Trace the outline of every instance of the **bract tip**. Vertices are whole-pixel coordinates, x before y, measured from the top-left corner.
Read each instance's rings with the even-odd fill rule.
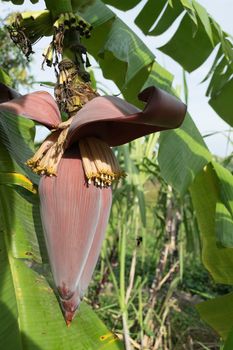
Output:
[[[65,320],[67,327],[70,327],[73,319],[74,319],[76,313],[76,309],[75,311],[70,311],[64,310],[63,312]]]

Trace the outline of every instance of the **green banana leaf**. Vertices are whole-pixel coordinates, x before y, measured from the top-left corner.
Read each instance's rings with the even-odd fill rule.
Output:
[[[220,200],[216,206],[216,229],[217,239],[220,244],[224,247],[233,247],[233,175],[226,169],[216,162],[212,162],[213,168],[217,177],[220,196]]]
[[[25,176],[21,174],[17,173],[13,173],[1,172],[0,175],[0,185],[9,185],[22,187],[29,191],[33,193],[36,193],[36,190],[31,181]]]
[[[232,330],[229,334],[229,335],[225,343],[223,350],[231,350],[233,347],[233,332]]]
[[[173,58],[182,65],[183,68],[189,72],[191,72],[196,69],[208,58],[212,51],[213,47],[202,23],[198,20],[198,27],[194,37],[193,34],[193,22],[190,18],[188,14],[186,14],[182,19],[177,31],[168,43],[163,46],[159,48],[159,50]],[[193,36],[192,41],[190,38],[192,37]],[[192,59],[189,58],[192,57]]]
[[[201,234],[202,248],[202,259],[204,264],[211,274],[217,283],[233,284],[233,250],[229,243],[232,243],[232,217],[229,218],[231,211],[227,211],[228,215],[227,219],[224,212],[230,208],[231,191],[228,192],[233,183],[233,177],[229,172],[216,162],[212,162],[207,165],[196,177],[190,188],[191,195]],[[197,308],[202,318],[212,327],[216,330],[223,339],[226,339],[233,327],[233,315],[232,311],[233,293],[199,304]],[[226,349],[230,349],[231,337],[226,344]],[[223,244],[218,244],[221,237],[221,243],[228,243],[228,247],[223,247]],[[229,222],[231,225],[231,230],[228,229]],[[226,219],[229,220],[226,225]]]
[[[5,84],[9,86],[11,86],[12,83],[10,78],[8,74],[0,67],[0,82]]]
[[[189,115],[187,114],[183,125],[177,130],[163,132],[160,136],[160,145],[158,157],[162,175],[165,180],[172,184],[174,188],[182,194],[186,192],[194,180],[196,176],[211,159],[212,157],[205,144],[197,128]]]
[[[143,28],[144,26],[144,33],[147,35],[160,35],[164,33],[172,24],[177,17],[182,13],[184,9],[180,2],[176,2],[176,5],[172,7],[168,5],[167,1],[162,0],[155,5],[151,0],[147,2],[144,7],[135,20],[136,24]],[[149,20],[150,28],[148,25],[145,32],[145,24],[143,25],[142,23],[145,18],[145,15]],[[154,22],[157,22],[156,26],[154,28]],[[151,9],[155,6],[155,10]],[[158,16],[160,18],[158,21]]]
[[[0,237],[0,275],[1,279],[0,292],[0,343],[2,348],[12,350],[63,350],[77,349],[82,350],[93,349],[124,349],[123,345],[116,336],[109,331],[92,310],[84,301],[81,305],[77,316],[68,329],[66,325],[54,291],[43,237],[39,211],[39,200],[31,181],[38,182],[38,178],[30,175],[26,176],[28,172],[24,165],[26,158],[31,155],[33,150],[34,123],[22,117],[0,112],[0,156],[1,162],[0,185],[0,213],[1,218]]]
[[[228,77],[227,80],[225,77],[224,81],[224,83],[226,79],[226,82],[221,89],[219,93],[211,97],[209,101],[210,106],[231,126],[233,126],[233,119],[232,100],[233,81],[232,79],[228,81]]]
[[[18,173],[22,173],[28,177],[32,182],[38,184],[39,180],[39,177],[31,172],[25,163],[33,154],[35,150],[34,147],[35,127],[33,122],[22,117],[16,118],[15,115],[8,112],[1,111],[0,116],[0,132],[1,138],[0,151],[2,146],[1,157],[1,161],[4,165],[4,171],[8,172],[15,171]],[[6,154],[9,152],[10,157]]]
[[[208,324],[212,326],[219,335],[225,340],[227,338],[233,327],[233,311],[232,307],[233,299],[233,293],[231,293],[226,295],[201,303],[197,305],[197,309],[201,316]],[[231,349],[233,348],[228,348]]]
[[[173,1],[171,5],[169,0],[156,1],[148,0],[137,16],[135,22],[145,35],[155,36],[163,33],[170,28],[180,15],[181,17],[176,31],[170,40],[158,49],[173,58],[176,61],[186,70],[191,72],[198,68],[212,53],[214,48],[218,45],[218,53],[216,53],[214,63],[210,71],[204,80],[211,77],[206,93],[210,98],[209,103],[213,109],[217,112],[220,117],[232,126],[233,124],[233,117],[231,95],[233,80],[232,76],[233,70],[233,51],[232,40],[230,36],[222,30],[218,24],[196,0],[188,1],[183,0],[177,1]]]
[[[229,284],[233,284],[233,249],[223,247],[217,243],[216,231],[216,203],[222,203],[222,198],[221,200],[222,192],[219,183],[219,179],[215,171],[215,167],[210,163],[198,174],[190,187],[190,190],[194,207],[196,214],[201,234],[202,248],[202,259],[204,264],[211,274],[217,283]],[[225,173],[225,171],[221,168],[221,172]],[[217,220],[219,220],[218,215]]]

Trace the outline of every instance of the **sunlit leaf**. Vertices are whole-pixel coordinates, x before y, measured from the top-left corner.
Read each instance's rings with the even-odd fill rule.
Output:
[[[21,174],[17,173],[12,173],[0,172],[0,185],[14,185],[22,187],[34,193],[36,193],[36,191],[32,183],[28,178]]]
[[[145,82],[142,89],[143,89],[152,85],[154,85],[170,93],[172,93],[172,89],[173,75],[170,73],[157,62],[155,61],[152,66],[150,73],[147,80]]]

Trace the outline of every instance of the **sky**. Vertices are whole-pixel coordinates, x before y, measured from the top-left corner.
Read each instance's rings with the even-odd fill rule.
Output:
[[[206,84],[200,84],[203,78],[210,68],[213,57],[210,57],[202,66],[190,74],[187,74],[187,78],[189,93],[189,97],[188,108],[191,115],[202,135],[205,135],[216,132],[218,133],[204,139],[212,153],[222,157],[229,155],[233,150],[233,132],[229,127],[212,109],[208,104],[208,100],[205,96]],[[161,46],[171,37],[175,29],[175,27],[159,37],[146,37],[134,23],[134,19],[147,0],[142,0],[134,9],[126,12],[119,11],[112,7],[112,9],[129,27],[133,29],[136,33],[156,56],[156,60],[169,71],[173,73],[174,77],[174,87],[182,87],[182,68],[174,61],[169,57],[161,53],[157,48]],[[209,13],[220,25],[224,30],[233,36],[233,26],[232,22],[233,6],[233,0],[198,0],[206,8]],[[41,55],[50,39],[42,39],[34,48],[35,54],[32,66],[32,73],[37,81],[46,81],[50,80],[54,81],[54,75],[52,69],[46,67],[45,71],[41,71]],[[32,5],[29,0],[26,0],[23,6],[15,6],[8,2],[1,2],[1,11],[3,17],[11,12],[29,10],[36,10],[45,8],[43,0],[40,0],[38,4]],[[111,81],[104,79],[98,69],[94,69],[97,79],[105,84],[110,93],[118,93],[118,89]],[[45,86],[41,88],[38,84],[34,86],[36,90],[46,90]],[[46,135],[39,128],[39,139]],[[47,89],[51,94],[53,93],[53,89]],[[95,67],[95,63],[92,65]]]

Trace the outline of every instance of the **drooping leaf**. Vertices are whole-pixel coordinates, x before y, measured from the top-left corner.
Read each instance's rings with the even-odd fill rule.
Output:
[[[36,193],[36,191],[32,183],[27,177],[23,175],[18,173],[14,173],[0,172],[0,185],[14,185],[22,187],[34,193]]]
[[[155,36],[163,34],[166,30],[170,28],[170,27],[176,19],[183,11],[184,10],[180,2],[176,2],[176,6],[172,7],[167,3],[161,12],[159,18],[155,17],[156,22],[152,29],[149,31],[148,35],[152,35]],[[153,16],[154,11],[152,11],[150,15],[150,18],[152,14]]]
[[[231,350],[233,347],[233,331],[231,331],[228,336],[224,345],[224,346],[223,350]]]
[[[148,0],[136,19],[135,22],[146,35],[159,35],[170,28],[184,8],[186,13],[178,25],[178,29],[173,36],[160,50],[170,56],[179,63],[182,67],[188,71],[192,71],[199,67],[209,56],[212,52],[215,46],[219,44],[219,50],[208,77],[212,76],[206,93],[210,98],[209,102],[213,109],[228,123],[232,125],[233,121],[231,103],[232,76],[233,72],[232,64],[233,60],[233,51],[232,40],[230,36],[222,30],[218,23],[208,14],[207,10],[196,1],[188,1],[184,0],[175,2],[171,5],[168,0],[155,2],[152,0]]]
[[[0,342],[2,347],[12,350],[15,349],[23,350],[21,340],[20,328],[16,326],[18,314],[17,309],[17,304],[15,296],[13,281],[12,277],[9,263],[7,255],[6,246],[4,239],[2,228],[1,227],[0,236],[0,248],[1,246],[0,254],[0,276],[1,280],[0,295],[0,304],[1,314],[0,321],[1,325],[0,336]]]
[[[232,272],[233,266],[233,248],[227,248],[217,245],[216,232],[216,203],[221,202],[221,198],[218,179],[212,165],[208,164],[196,177],[190,188],[191,195],[201,235],[202,247],[202,259],[205,266],[217,283],[229,284],[233,284],[233,276]]]
[[[196,13],[194,9],[194,2],[195,0],[194,1],[186,0],[180,0],[180,2],[186,10],[193,22],[197,27],[197,17]]]
[[[150,30],[159,17],[161,13],[165,6],[167,6],[167,0],[156,1],[156,2],[152,0],[148,0],[138,15],[135,20],[135,23],[138,25],[145,35],[150,35]],[[171,17],[170,15],[170,18],[173,22],[174,18],[173,16]],[[165,24],[164,17],[161,23]]]
[[[11,156],[11,159],[14,159],[23,172],[35,183],[38,183],[39,177],[33,173],[26,167],[25,163],[32,155],[34,150],[34,146],[33,142],[35,133],[34,122],[31,121],[22,117],[17,117],[11,113],[0,111],[0,129],[1,141],[8,150]],[[7,169],[4,171],[12,171]],[[2,154],[1,157],[2,160]]]
[[[193,5],[202,24],[203,25],[206,32],[213,46],[214,46],[214,41],[212,29],[211,22],[210,18],[205,8],[198,3],[197,1],[193,1]]]
[[[216,332],[225,340],[228,336],[233,327],[233,311],[232,307],[233,301],[233,293],[232,293],[201,303],[197,305],[197,309],[204,320],[215,329]]]
[[[229,211],[225,205],[221,202],[217,202],[216,205],[216,238],[219,243],[224,247],[233,247],[233,221],[231,213]]]
[[[11,78],[9,76],[1,67],[0,70],[0,83],[7,84],[5,85],[11,86],[12,84]]]
[[[187,13],[182,19],[177,31],[167,44],[159,48],[159,50],[173,58],[176,61],[181,64],[182,67],[189,72],[193,71],[201,65],[208,58],[212,51],[213,47],[211,43],[203,25],[199,20],[196,32],[193,35],[193,23]]]
[[[216,232],[218,241],[225,247],[233,247],[233,175],[229,171],[219,164],[215,162],[212,162],[214,171],[215,171],[217,177],[219,190],[220,199],[216,206]]]
[[[226,82],[226,83],[218,93],[214,95],[210,98],[209,103],[214,110],[230,125],[233,126],[233,115],[232,100],[233,80],[232,78],[230,81]]]

